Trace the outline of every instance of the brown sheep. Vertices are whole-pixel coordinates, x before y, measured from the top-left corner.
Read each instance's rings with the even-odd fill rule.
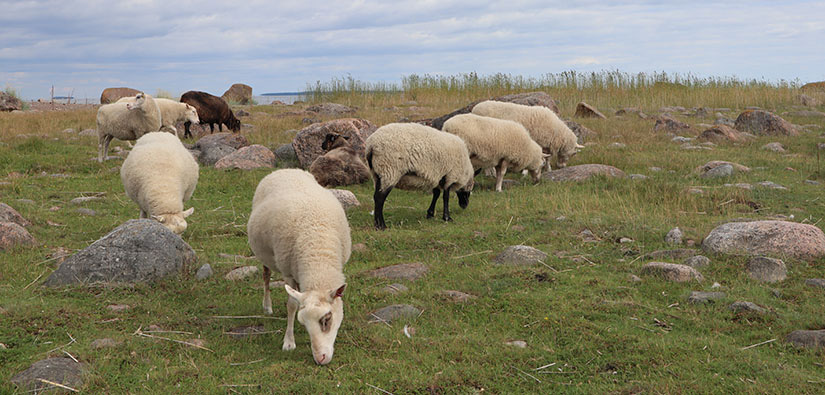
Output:
[[[214,124],[218,124],[220,133],[222,131],[222,124],[226,124],[228,128],[234,132],[239,132],[241,127],[241,122],[234,115],[226,102],[221,98],[205,92],[197,91],[188,91],[182,95],[180,101],[191,105],[197,109],[198,116],[200,120],[200,124],[210,124],[210,132],[214,132]],[[191,137],[190,127],[191,122],[184,122],[185,130],[184,137]]]
[[[370,179],[370,172],[358,154],[350,145],[346,136],[331,133],[326,135],[321,148],[328,152],[314,160],[309,169],[320,185],[327,187],[332,187],[349,185],[362,183]]]

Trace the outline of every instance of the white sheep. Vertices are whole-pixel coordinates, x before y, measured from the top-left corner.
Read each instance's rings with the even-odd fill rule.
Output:
[[[134,103],[114,103],[102,105],[98,110],[96,118],[99,141],[99,150],[98,161],[102,163],[108,152],[108,145],[114,137],[123,140],[137,140],[146,133],[160,131],[161,123],[161,115],[158,105],[150,95],[138,93]]]
[[[496,171],[496,191],[500,193],[504,174],[509,168],[517,171],[528,170],[535,183],[540,181],[543,163],[547,157],[542,153],[542,148],[532,139],[526,129],[517,122],[481,116],[472,113],[457,115],[447,120],[443,126],[443,131],[456,135],[462,139],[467,146],[471,161],[477,175],[482,169],[494,167]]]
[[[255,190],[247,228],[250,247],[263,266],[263,283],[264,287],[263,308],[266,314],[272,314],[269,284],[271,270],[277,270],[282,274],[288,296],[287,305],[287,325],[282,350],[292,350],[296,347],[293,333],[295,313],[309,334],[313,358],[320,365],[328,364],[333,356],[335,339],[343,319],[343,293],[346,286],[343,267],[351,256],[351,243],[350,228],[342,206],[331,192],[318,184],[310,173],[297,169],[284,169],[275,171],[262,179]]]
[[[188,227],[185,218],[193,213],[194,208],[183,211],[183,204],[191,198],[197,184],[199,173],[199,167],[193,157],[176,136],[163,132],[151,132],[140,137],[122,165],[120,172],[123,185],[128,196],[137,203],[140,209],[140,218],[153,218],[175,233],[180,235]]]
[[[198,125],[199,120],[196,108],[188,104],[164,98],[153,98],[159,108],[161,116],[161,126],[160,131],[167,131],[177,135],[180,139],[181,137],[175,126],[178,122],[190,122]],[[119,99],[116,103],[134,103],[137,98],[130,96]]]
[[[532,139],[538,143],[546,154],[551,154],[558,168],[562,168],[566,166],[569,159],[585,146],[577,144],[577,138],[567,125],[551,110],[542,106],[528,106],[512,103],[492,101],[485,101],[478,104],[472,109],[472,113],[483,116],[509,120],[519,122],[527,129]],[[550,171],[551,165],[549,158],[545,163],[545,171]]]
[[[433,197],[427,212],[427,218],[432,218],[439,195],[443,189],[443,220],[451,221],[449,210],[449,192],[454,189],[457,193],[460,207],[466,208],[474,183],[474,172],[467,148],[463,141],[458,137],[427,126],[414,123],[393,123],[381,127],[367,138],[365,152],[368,164],[375,181],[374,201],[375,205],[374,216],[375,228],[386,229],[383,213],[384,202],[393,187],[397,186],[402,189],[417,189],[432,190]]]

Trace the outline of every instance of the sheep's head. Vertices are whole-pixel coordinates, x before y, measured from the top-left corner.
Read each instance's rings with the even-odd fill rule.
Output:
[[[457,198],[458,196],[459,205],[462,209],[466,209],[469,203],[470,195],[474,186],[474,177],[471,177],[468,184],[456,190]]]
[[[234,132],[239,132],[241,128],[241,124],[240,120],[239,120],[233,116],[230,119],[227,124],[228,128]]]
[[[557,164],[558,168],[562,168],[566,167],[567,163],[572,157],[578,153],[580,149],[585,147],[576,143],[574,147],[568,149],[564,149],[560,150],[559,155],[557,160]]]
[[[299,307],[297,314],[297,319],[306,329],[310,336],[311,348],[315,362],[320,365],[326,365],[332,360],[337,333],[343,320],[343,303],[342,296],[347,284],[340,285],[340,287],[328,290],[312,290],[304,292],[300,292],[285,284],[285,288],[289,296],[298,301]]]
[[[142,93],[138,93],[135,97],[135,101],[126,104],[127,109],[132,110],[137,109],[143,106],[145,102],[146,98],[144,94]]]
[[[534,183],[538,183],[541,179],[542,169],[545,162],[550,160],[552,155],[548,154],[542,154],[541,159],[536,160],[528,166],[527,165],[527,169]]]
[[[185,219],[194,212],[194,207],[192,207],[182,212],[170,214],[152,215],[151,217],[159,222],[173,232],[177,234],[182,234],[186,229],[188,225]]]
[[[187,121],[192,123],[193,124],[199,124],[199,119],[198,115],[197,110],[194,106],[187,104],[185,104],[186,108],[185,115],[185,117]]]

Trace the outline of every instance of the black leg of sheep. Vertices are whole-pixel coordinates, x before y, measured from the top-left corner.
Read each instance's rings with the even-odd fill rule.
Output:
[[[430,205],[427,211],[427,219],[430,219],[434,217],[434,212],[436,204],[441,192],[441,188],[434,188],[433,191],[433,197]]]
[[[375,229],[382,230],[386,229],[386,225],[384,219],[383,212],[383,208],[386,198],[392,189],[392,186],[385,191],[381,192],[381,179],[376,174],[375,181],[374,204],[374,219]]]
[[[452,221],[452,218],[450,217],[449,208],[449,197],[450,187],[446,187],[444,191],[443,196],[443,215],[442,219],[445,221]]]

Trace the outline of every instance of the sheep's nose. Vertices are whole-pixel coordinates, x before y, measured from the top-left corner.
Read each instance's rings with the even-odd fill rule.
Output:
[[[327,359],[326,354],[322,354],[319,358],[316,359],[316,363],[320,365],[322,365],[326,362],[328,362]]]

